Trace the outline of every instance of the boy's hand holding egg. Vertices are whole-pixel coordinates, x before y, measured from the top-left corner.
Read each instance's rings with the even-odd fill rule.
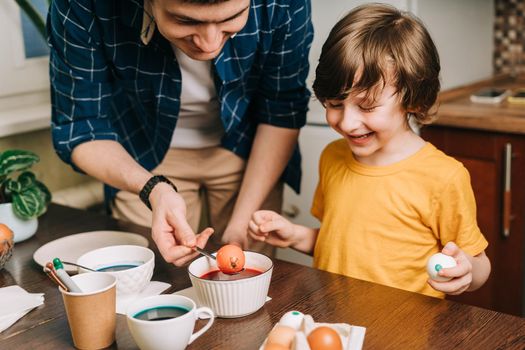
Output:
[[[462,250],[453,242],[448,242],[443,249],[441,253],[434,254],[429,260],[427,264],[427,271],[430,277],[428,282],[434,289],[450,295],[457,295],[462,293],[468,289],[472,282],[472,266],[471,257]]]
[[[454,258],[448,255],[441,253],[437,253],[432,255],[427,264],[427,272],[432,280],[443,282],[448,281],[452,279],[452,277],[441,276],[439,273],[443,268],[451,268],[456,266],[457,264]]]

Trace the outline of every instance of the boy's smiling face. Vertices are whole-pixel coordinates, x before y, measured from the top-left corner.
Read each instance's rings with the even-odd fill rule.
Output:
[[[346,139],[355,159],[363,164],[379,166],[391,164],[404,158],[414,152],[408,152],[407,143],[410,145],[419,138],[410,128],[407,121],[407,112],[402,108],[399,96],[393,86],[387,84],[384,88],[377,93],[374,101],[364,100],[365,92],[355,95],[351,94],[344,100],[328,100],[324,103],[326,108],[326,118],[329,125]]]

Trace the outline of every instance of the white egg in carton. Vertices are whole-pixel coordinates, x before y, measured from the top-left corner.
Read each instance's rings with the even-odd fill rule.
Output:
[[[264,350],[271,335],[276,329],[276,327],[281,327],[283,326],[288,329],[288,327],[296,331],[291,342],[290,350],[311,350],[306,337],[315,329],[322,326],[328,327],[336,331],[340,338],[343,345],[343,350],[361,350],[363,345],[366,329],[365,327],[353,326],[346,323],[316,323],[310,315],[305,315],[298,311],[289,311],[283,315],[279,322],[273,327],[268,336],[258,350]],[[288,332],[282,336],[288,336]]]

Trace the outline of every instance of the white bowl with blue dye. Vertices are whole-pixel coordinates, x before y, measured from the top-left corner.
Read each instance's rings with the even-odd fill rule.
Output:
[[[117,278],[117,294],[122,295],[136,294],[144,290],[151,280],[154,268],[155,255],[149,248],[133,245],[117,245],[100,248],[90,251],[79,257],[77,264],[97,271],[110,273]],[[91,272],[86,269],[79,267],[79,273]]]

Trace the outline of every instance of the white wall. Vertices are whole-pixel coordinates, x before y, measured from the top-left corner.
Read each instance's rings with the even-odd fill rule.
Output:
[[[50,102],[48,64],[48,57],[26,59],[21,28],[20,10],[15,1],[0,0],[0,50],[0,137],[32,131],[50,127]]]
[[[495,6],[493,0],[420,0],[415,2],[417,6],[416,13],[426,25],[438,49],[440,55],[442,71],[442,88],[446,89],[490,77],[493,72],[493,64],[494,38],[493,34],[495,15]]]

